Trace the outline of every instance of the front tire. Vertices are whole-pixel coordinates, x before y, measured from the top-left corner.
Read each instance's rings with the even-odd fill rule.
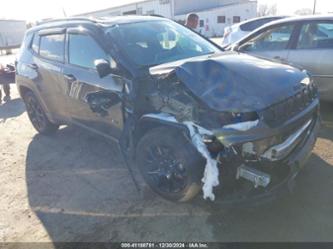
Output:
[[[201,182],[203,175],[205,160],[197,151],[194,147],[179,130],[165,127],[160,127],[152,130],[145,134],[138,143],[136,151],[136,155],[138,166],[146,182],[154,192],[169,200],[179,202],[185,202],[190,200],[196,196],[200,190],[202,185]]]
[[[31,122],[34,127],[39,133],[47,135],[52,134],[58,130],[59,126],[50,122],[45,113],[38,100],[34,94],[30,91],[29,91],[24,94],[23,98],[29,118]]]

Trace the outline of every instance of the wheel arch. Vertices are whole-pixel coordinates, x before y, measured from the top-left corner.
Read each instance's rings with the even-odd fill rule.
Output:
[[[178,130],[183,133],[188,137],[190,137],[190,134],[188,128],[183,124],[176,122],[169,121],[158,117],[145,116],[144,114],[139,120],[135,127],[134,134],[133,139],[134,137],[134,144],[136,148],[136,146],[141,138],[142,137],[149,131],[155,128],[162,127],[169,127],[167,128]]]
[[[20,85],[22,84],[18,85],[18,91],[22,99],[23,99],[25,94],[28,92],[30,92],[36,97],[40,104],[47,117],[51,122],[55,124],[59,124],[62,123],[60,119],[55,117],[52,114],[49,110],[47,106],[36,90],[31,87],[32,86],[28,86],[25,84]]]
[[[24,85],[19,85],[18,88],[19,93],[22,98],[23,98],[23,97],[26,93],[30,91],[31,92],[32,92],[34,91],[30,88]]]
[[[167,199],[172,201],[183,202],[189,201],[197,195],[202,187],[202,181],[201,181],[204,170],[205,160],[192,144],[189,140],[186,134],[187,132],[189,134],[188,128],[184,125],[180,123],[153,118],[152,117],[141,120],[140,124],[141,128],[144,127],[140,132],[142,132],[137,140],[137,144],[135,147],[135,162],[142,175],[146,182],[154,192]],[[155,173],[149,173],[153,169],[148,169],[145,165],[149,165],[146,160],[149,148],[154,148],[161,145],[169,148],[173,148],[174,153],[171,159],[180,159],[179,163],[185,167],[187,173],[185,177],[184,184],[178,192],[166,192],[159,187],[167,183],[165,181],[157,185],[147,176]],[[163,158],[163,164],[169,164],[168,159]],[[156,158],[155,165],[159,165],[160,160]],[[169,174],[162,170],[160,177],[164,174]],[[166,167],[162,165],[157,167]],[[179,130],[180,135],[177,134]],[[170,178],[173,174],[171,172]],[[176,162],[172,162],[173,165]],[[171,169],[167,166],[169,170]]]

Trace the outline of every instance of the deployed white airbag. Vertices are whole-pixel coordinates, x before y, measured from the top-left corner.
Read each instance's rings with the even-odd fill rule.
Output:
[[[203,184],[203,198],[206,199],[208,198],[213,201],[215,200],[215,196],[213,192],[213,188],[219,185],[219,171],[217,165],[217,161],[212,158],[204,142],[203,143],[202,135],[211,135],[211,132],[199,126],[194,123],[189,121],[182,122],[188,129],[190,133],[192,143],[196,148],[201,155],[206,159],[206,163],[204,173],[202,180]],[[166,121],[179,123],[174,116],[166,113],[161,113],[157,114],[148,114],[143,117],[148,117],[161,119]]]

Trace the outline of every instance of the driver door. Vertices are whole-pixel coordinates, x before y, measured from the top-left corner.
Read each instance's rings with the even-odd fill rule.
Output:
[[[99,134],[118,139],[121,134],[123,126],[122,104],[121,95],[124,85],[121,77],[111,74],[104,77],[100,78],[93,62],[98,59],[105,59],[112,62],[112,59],[92,36],[90,33],[75,29],[68,29],[66,39],[67,62],[63,73],[67,83],[67,93],[69,101],[70,115],[72,122]]]
[[[283,25],[276,26],[266,29],[259,33],[254,37],[240,46],[239,51],[255,55],[266,58],[278,60],[283,61],[287,60],[293,35],[295,28],[295,24],[281,24]]]
[[[304,22],[301,29],[299,38],[294,49],[290,52],[288,60],[295,64],[300,65],[310,73],[318,86],[321,99],[325,100],[332,101],[333,97],[333,72],[332,68],[333,48],[333,21],[329,20],[317,20],[313,21]]]

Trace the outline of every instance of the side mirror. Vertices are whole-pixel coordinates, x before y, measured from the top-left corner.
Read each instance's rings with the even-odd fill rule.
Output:
[[[114,60],[113,62],[112,60],[111,64],[108,60],[104,59],[98,59],[94,61],[95,66],[98,73],[100,77],[101,78],[102,78],[110,74],[118,74],[119,72],[118,68],[117,70],[117,66]]]
[[[102,78],[106,76],[111,73],[112,70],[111,69],[110,62],[105,59],[98,59],[94,61],[95,66],[98,73],[101,79]]]

